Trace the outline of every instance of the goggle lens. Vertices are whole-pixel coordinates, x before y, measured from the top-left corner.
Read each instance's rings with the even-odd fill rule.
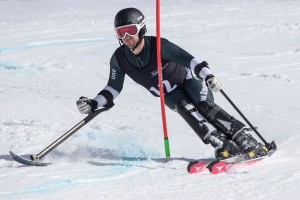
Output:
[[[137,35],[139,31],[137,27],[137,25],[127,25],[129,26],[125,26],[119,27],[115,29],[117,33],[117,35],[120,39],[124,39],[126,37],[126,33],[131,36]]]

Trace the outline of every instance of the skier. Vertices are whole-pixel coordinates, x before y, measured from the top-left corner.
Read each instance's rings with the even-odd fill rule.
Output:
[[[212,73],[206,61],[200,62],[194,57],[186,51],[166,39],[161,38],[162,63],[165,104],[184,118],[184,119],[202,140],[206,144],[211,144],[215,149],[215,154],[216,158],[221,160],[233,157],[241,154],[250,158],[254,158],[266,155],[268,149],[259,142],[244,130],[245,125],[241,122],[230,115],[214,102],[213,96],[211,91],[216,92],[221,90],[221,83]],[[80,112],[84,114],[89,114],[99,107],[104,107],[113,103],[113,101],[121,92],[126,74],[136,82],[144,87],[155,96],[159,96],[157,63],[156,50],[156,37],[146,36],[146,24],[144,15],[138,9],[132,8],[126,8],[117,13],[114,20],[114,26],[120,46],[113,54],[110,61],[110,73],[108,83],[98,94],[95,98],[80,97],[77,101],[77,106]]]

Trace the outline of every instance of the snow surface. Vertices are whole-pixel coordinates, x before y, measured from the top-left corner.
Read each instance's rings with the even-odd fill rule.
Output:
[[[201,60],[208,60],[213,71],[223,83],[223,89],[268,141],[276,140],[278,151],[271,157],[250,169],[241,169],[230,174],[214,175],[207,174],[193,175],[187,173],[186,167],[189,160],[199,158],[211,159],[213,155],[213,148],[203,144],[189,126],[173,111],[167,109],[167,117],[172,160],[165,164],[165,159],[160,107],[160,101],[128,78],[121,94],[115,101],[115,107],[99,116],[46,156],[44,160],[54,163],[46,167],[28,167],[11,160],[9,149],[24,157],[40,152],[78,122],[84,118],[77,110],[75,103],[76,99],[81,96],[94,97],[107,83],[110,57],[118,45],[113,28],[113,19],[118,10],[127,7],[137,7],[146,15],[148,35],[155,35],[155,1],[143,0],[138,1],[120,0],[109,1],[99,0],[0,0],[0,100],[1,104],[0,121],[0,200],[69,199],[75,200],[90,199],[234,199],[300,199],[300,138],[298,128],[300,124],[300,0],[222,0],[163,0],[161,6],[161,35],[185,49]],[[217,93],[215,97],[217,103],[234,116],[239,116],[221,94]]]

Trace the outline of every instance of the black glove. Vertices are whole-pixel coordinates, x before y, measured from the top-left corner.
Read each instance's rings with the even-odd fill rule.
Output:
[[[98,102],[92,99],[88,99],[87,97],[80,97],[79,100],[76,101],[77,107],[80,113],[85,114],[89,114],[95,111],[96,108],[97,110]]]

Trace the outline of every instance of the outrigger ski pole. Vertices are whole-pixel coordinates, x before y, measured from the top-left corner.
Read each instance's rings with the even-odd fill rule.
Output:
[[[257,135],[262,141],[264,143],[268,150],[268,155],[271,156],[277,149],[277,145],[276,147],[275,141],[273,141],[270,143],[267,142],[257,130],[243,114],[231,100],[222,89],[220,91],[223,95],[235,109],[246,122],[250,127]]]
[[[90,114],[77,124],[59,138],[51,144],[46,148],[39,153],[35,155],[34,154],[30,155],[30,160],[17,155],[11,151],[9,152],[12,156],[14,160],[20,163],[28,165],[41,166],[45,166],[50,164],[52,163],[48,163],[42,162],[39,160],[41,159],[49,153],[55,148],[67,139],[77,131],[102,112],[106,111],[113,107],[115,105],[113,104],[109,105],[108,105],[105,107],[94,111],[94,112]]]

